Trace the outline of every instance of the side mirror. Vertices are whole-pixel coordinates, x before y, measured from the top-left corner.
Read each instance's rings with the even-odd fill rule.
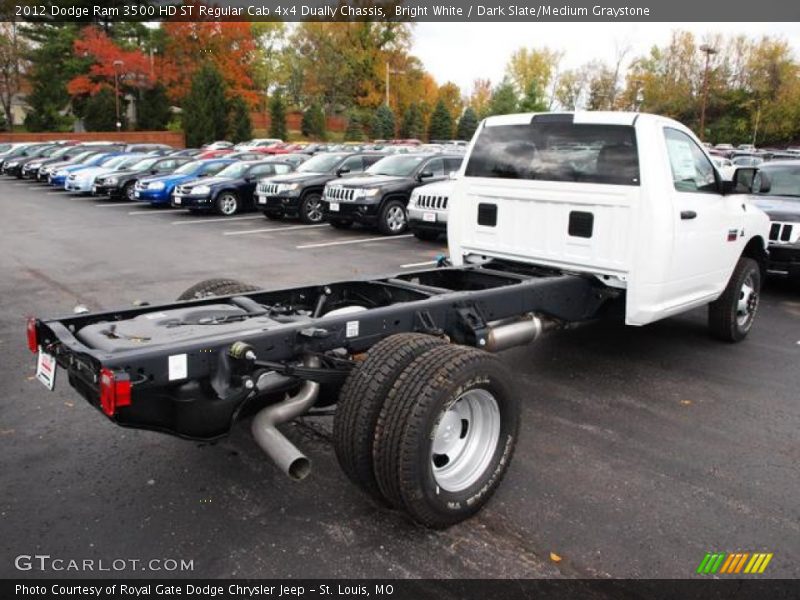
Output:
[[[418,178],[420,181],[424,179],[431,178],[434,176],[433,172],[429,171],[423,171],[419,174]]]
[[[771,189],[771,181],[769,176],[766,172],[762,171],[758,171],[755,175],[752,182],[751,188],[753,193],[757,193],[764,194],[768,193]]]
[[[347,167],[341,167],[336,171],[336,175],[340,177],[341,176],[345,174],[350,173],[350,169]]]
[[[735,170],[731,181],[722,181],[722,194],[746,194],[752,192],[754,180],[758,169],[751,167],[742,167]]]

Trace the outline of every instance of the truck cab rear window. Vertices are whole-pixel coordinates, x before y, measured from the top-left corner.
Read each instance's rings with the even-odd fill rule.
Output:
[[[476,142],[465,171],[466,176],[477,177],[594,183],[639,186],[640,179],[635,132],[632,126],[576,124],[569,122],[545,122],[524,124],[489,126],[483,128]]]

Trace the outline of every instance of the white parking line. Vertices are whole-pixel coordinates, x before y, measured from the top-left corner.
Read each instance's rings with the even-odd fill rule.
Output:
[[[115,203],[112,202],[108,203],[97,203],[93,206],[98,207],[125,207],[141,205],[142,204],[138,202],[122,203]]]
[[[300,245],[296,246],[296,249],[306,249],[342,245],[373,242],[390,241],[411,237],[413,237],[413,234],[405,234],[407,235],[391,236],[382,236],[347,240],[332,242]]]
[[[183,212],[187,209],[146,209],[144,210],[128,212],[127,214],[133,216],[154,215],[179,212]]]
[[[409,268],[413,268],[427,266],[436,265],[438,261],[427,261],[423,262],[413,263],[402,264],[400,267],[404,269]]]
[[[272,233],[305,229],[324,227],[330,227],[326,224],[318,224],[314,225],[303,225],[283,227],[277,227],[260,229],[239,231],[227,231],[222,234],[228,236],[239,235],[244,235],[258,233],[265,233],[267,232]]]
[[[214,218],[208,219],[204,218],[176,221],[171,222],[172,225],[182,225],[199,224],[221,222],[239,221],[246,220],[264,219],[264,216],[243,216],[241,217],[234,217]]]

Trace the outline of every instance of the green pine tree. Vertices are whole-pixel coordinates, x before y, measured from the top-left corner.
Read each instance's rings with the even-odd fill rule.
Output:
[[[244,100],[240,97],[235,97],[231,103],[230,126],[229,135],[228,139],[234,143],[238,143],[252,139],[252,123],[249,108]]]
[[[458,122],[456,132],[456,139],[470,141],[478,125],[478,116],[472,107],[467,107]]]
[[[388,105],[384,104],[378,108],[373,116],[371,127],[371,133],[374,139],[393,139],[395,136],[395,117],[393,112]]]
[[[301,133],[307,137],[323,140],[327,137],[326,126],[326,119],[324,111],[320,105],[315,103],[310,106],[303,114],[301,125]]]
[[[364,141],[364,131],[361,119],[357,113],[353,110],[348,116],[347,128],[344,135],[344,141]]]
[[[412,102],[404,112],[400,130],[400,137],[406,139],[423,139],[425,131],[425,123],[423,114],[418,104]]]
[[[139,101],[136,106],[136,127],[139,130],[150,131],[160,131],[165,130],[171,118],[170,103],[167,97],[165,88],[162,84],[158,84],[153,87],[144,91]]]
[[[277,90],[270,100],[269,111],[270,109],[270,126],[269,133],[271,137],[278,138],[284,140],[288,139],[288,132],[286,118],[286,106],[283,98],[283,94],[281,90]]]
[[[505,77],[502,82],[493,90],[488,109],[488,115],[494,115],[511,114],[517,112],[518,108],[518,98],[513,86]]]
[[[452,138],[453,134],[453,120],[443,101],[439,100],[435,106],[433,113],[431,115],[428,133],[430,140],[448,140]]]
[[[71,128],[74,118],[65,114],[70,104],[70,98],[66,88],[67,82],[77,75],[88,71],[88,60],[74,56],[73,47],[79,33],[80,23],[53,22],[20,25],[19,33],[32,42],[33,48],[29,56],[31,67],[26,74],[31,89],[25,100],[30,108],[25,120],[26,129],[33,132],[50,131],[67,131]]]
[[[184,103],[183,112],[183,126],[188,147],[197,147],[213,141],[225,139],[228,129],[228,102],[225,95],[225,84],[218,70],[211,63],[205,63],[192,79],[190,91]]]
[[[93,96],[88,98],[83,109],[83,116],[84,125],[87,131],[99,131],[108,132],[116,130],[116,105],[113,90],[104,87]],[[120,100],[120,112],[124,113],[122,100]]]
[[[527,112],[543,112],[548,111],[548,103],[543,92],[537,84],[538,83],[532,81],[527,88],[518,108],[522,111]]]

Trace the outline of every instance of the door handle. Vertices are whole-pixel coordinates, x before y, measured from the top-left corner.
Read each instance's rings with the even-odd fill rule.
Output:
[[[680,216],[682,220],[689,220],[693,219],[697,217],[697,213],[694,211],[681,211]]]

